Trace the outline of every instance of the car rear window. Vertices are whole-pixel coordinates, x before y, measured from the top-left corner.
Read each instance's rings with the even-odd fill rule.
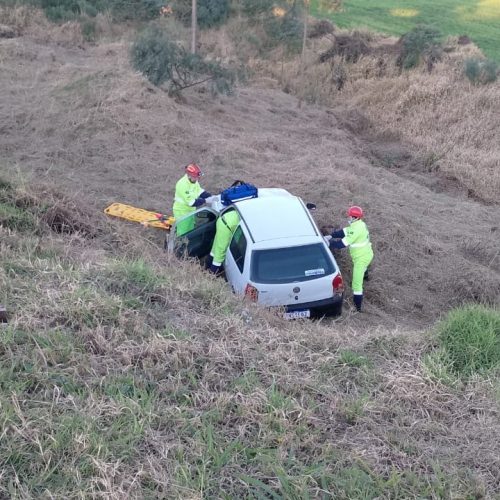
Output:
[[[264,250],[257,250],[252,253],[251,280],[257,283],[286,283],[312,280],[324,276],[326,276],[334,273],[335,269],[332,259],[324,245],[320,243],[308,245]]]

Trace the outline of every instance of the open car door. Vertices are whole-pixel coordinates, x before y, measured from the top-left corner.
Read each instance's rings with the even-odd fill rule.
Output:
[[[166,247],[169,253],[173,253],[178,257],[188,256],[190,257],[203,258],[209,254],[215,237],[216,229],[217,212],[208,207],[202,207],[194,212],[176,221],[167,237],[166,243]]]

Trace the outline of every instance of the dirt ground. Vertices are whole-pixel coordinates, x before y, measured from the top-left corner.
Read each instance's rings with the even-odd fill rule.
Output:
[[[341,226],[346,223],[345,210],[350,203],[363,206],[376,253],[370,282],[366,283],[366,314],[359,318],[346,313],[340,321],[362,322],[368,327],[387,326],[426,327],[452,307],[467,301],[500,302],[500,205],[479,203],[451,181],[426,170],[411,153],[390,140],[378,140],[368,137],[361,109],[357,114],[342,107],[328,109],[304,104],[299,108],[297,98],[279,91],[271,80],[260,79],[238,89],[233,96],[213,98],[197,89],[185,94],[183,102],[172,100],[164,92],[153,87],[129,67],[126,43],[105,43],[94,46],[49,42],[28,35],[0,40],[0,170],[15,177],[53,185],[88,201],[99,214],[109,203],[117,201],[170,213],[175,183],[187,162],[196,161],[204,168],[203,187],[214,193],[240,178],[262,187],[283,187],[317,205],[316,221]],[[345,277],[350,278],[350,262],[346,253],[337,254]],[[151,238],[160,238],[159,234],[151,232]]]

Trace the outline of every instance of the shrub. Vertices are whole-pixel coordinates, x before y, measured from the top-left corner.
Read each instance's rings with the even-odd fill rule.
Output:
[[[271,46],[282,45],[286,46],[289,52],[295,52],[299,51],[302,45],[303,27],[303,21],[300,10],[295,3],[292,7],[287,10],[282,16],[276,12],[271,11],[271,15],[264,21],[264,29],[271,43]]]
[[[141,20],[148,20],[158,16],[161,7],[165,2],[162,0],[33,0],[35,4],[40,6],[44,11],[48,19],[54,22],[64,22],[70,20],[80,20],[81,16],[95,17],[99,12],[110,11],[112,15],[113,20],[118,21]]]
[[[336,55],[338,55],[349,63],[356,63],[364,55],[369,54],[370,50],[368,42],[362,33],[355,31],[348,35],[339,35],[335,36],[333,47],[320,55],[320,62],[324,62],[330,58],[332,58]]]
[[[163,29],[154,25],[147,28],[137,39],[131,47],[131,59],[133,67],[142,73],[153,85],[160,86],[168,81],[170,93],[177,93],[186,88],[206,82],[213,94],[221,93],[230,94],[236,78],[235,72],[221,66],[217,61],[204,61],[198,54],[190,54],[181,46],[171,41]]]
[[[242,12],[249,17],[254,17],[259,16],[269,11],[271,6],[269,0],[242,0],[241,5]]]
[[[96,37],[96,24],[94,20],[92,19],[86,19],[81,22],[81,28],[82,34],[85,40],[91,42],[89,41],[94,41]]]
[[[100,11],[111,10],[112,16],[115,21],[149,20],[159,16],[160,9],[165,4],[165,0],[92,0],[101,6]]]
[[[308,33],[308,37],[312,39],[315,38],[320,38],[326,35],[333,33],[335,29],[333,25],[330,21],[326,20],[319,20],[312,25]]]
[[[479,60],[475,58],[465,60],[464,71],[468,79],[473,83],[478,83],[479,79],[480,71],[480,64]]]
[[[180,48],[174,43],[169,40],[165,32],[156,26],[148,27],[143,33],[141,33],[131,47],[131,54],[132,64],[134,68],[142,73],[154,85],[158,86],[173,78],[174,67],[178,62],[179,58]]]
[[[221,24],[228,18],[230,7],[229,0],[197,0],[197,21],[200,28],[210,28]],[[191,22],[191,10],[192,4],[191,0],[174,0],[172,6],[175,17],[188,26]]]
[[[438,326],[438,338],[445,353],[446,361],[455,373],[467,376],[477,372],[481,372],[500,367],[500,312],[480,305],[470,305],[450,312],[447,317]]]
[[[229,0],[198,0],[198,6],[197,15],[198,23],[201,28],[207,28],[216,26],[222,23],[227,19],[229,12]]]
[[[430,71],[435,61],[441,58],[442,51],[440,41],[439,43],[440,33],[436,30],[427,26],[417,26],[410,32],[402,36],[400,40],[400,52],[396,64],[402,69],[409,69],[418,65],[422,60],[426,61]]]
[[[80,6],[76,0],[41,0],[41,5],[48,19],[54,22],[63,22],[75,19],[81,14]]]
[[[470,58],[465,61],[464,71],[469,81],[475,84],[485,84],[494,82],[497,78],[498,67],[496,61],[486,60],[482,60],[475,58]]]

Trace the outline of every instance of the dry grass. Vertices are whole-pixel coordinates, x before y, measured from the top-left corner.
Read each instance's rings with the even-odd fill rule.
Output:
[[[48,21],[42,11],[27,5],[21,5],[14,8],[4,7],[0,7],[0,23],[14,27],[18,35],[28,34],[40,43],[47,44],[55,44],[70,47],[78,46],[83,48],[84,40],[79,22],[74,21],[65,23],[61,25],[56,25]]]
[[[99,211],[115,200],[167,212],[172,203],[173,187],[182,166],[195,159],[206,168],[205,187],[214,193],[241,177],[260,186],[282,186],[319,205],[316,216],[320,223],[343,224],[345,207],[354,202],[365,206],[377,255],[367,295],[367,307],[373,315],[369,321],[429,324],[449,308],[472,299],[495,304],[500,296],[499,260],[496,256],[498,208],[486,208],[450,188],[450,182],[427,170],[437,168],[432,157],[425,161],[416,159],[397,142],[362,142],[359,137],[375,129],[362,114],[338,108],[335,112],[311,105],[298,110],[296,98],[273,89],[262,79],[253,87],[241,88],[236,97],[212,99],[196,91],[186,94],[186,103],[175,102],[130,71],[126,42],[109,42],[81,49],[55,45],[41,45],[28,37],[6,40],[2,45],[2,65],[0,101],[3,152],[9,172],[21,171],[23,176],[58,185],[87,199]],[[476,238],[479,252],[466,246],[471,226],[484,228]],[[341,253],[339,260],[348,282],[350,278],[350,259]],[[393,219],[395,206],[399,212],[398,220]]]
[[[478,88],[470,85],[463,76],[451,71],[446,65],[440,65],[432,75],[415,72],[406,79],[385,79],[367,84],[357,81],[350,90],[350,99],[353,105],[362,107],[370,118],[378,123],[381,129],[394,134],[413,147],[420,155],[434,155],[437,159],[437,168],[446,175],[454,177],[468,188],[470,196],[497,203],[500,190],[500,156],[499,145],[495,131],[500,125],[498,120],[499,112],[500,92],[498,84]]]
[[[31,498],[47,495],[56,498],[85,497],[138,498],[147,496],[181,498],[256,496],[271,492],[278,498],[313,496],[392,498],[494,496],[498,491],[499,410],[488,380],[444,384],[421,360],[430,347],[422,336],[396,329],[380,328],[368,334],[361,325],[299,322],[289,323],[230,294],[224,282],[194,269],[195,263],[173,261],[147,240],[138,240],[136,230],[126,228],[117,233],[110,227],[115,247],[110,251],[108,240],[88,239],[81,234],[58,235],[40,225],[38,236],[0,227],[0,301],[7,304],[12,319],[0,339],[2,427],[0,459],[2,463],[1,493]],[[27,193],[36,201],[36,192]]]
[[[430,325],[451,307],[470,300],[497,304],[500,296],[500,261],[498,257],[498,206],[486,206],[445,184],[394,139],[374,142],[361,137],[374,126],[358,111],[302,105],[261,78],[258,85],[241,88],[235,98],[207,99],[207,95],[193,90],[183,103],[173,101],[130,71],[125,40],[92,46],[43,44],[29,31],[19,38],[1,41],[0,50],[0,114],[2,174],[29,180],[0,201],[10,220],[35,222],[35,229],[0,224],[0,302],[7,306],[12,319],[0,337],[1,377],[0,496],[39,497],[180,498],[273,496],[277,498],[457,498],[498,496],[499,470],[498,380],[494,377],[464,381],[452,377],[434,354],[433,342],[420,325]],[[202,273],[194,263],[173,261],[162,252],[160,233],[147,232],[140,227],[102,219],[98,214],[113,200],[168,212],[182,164],[199,160],[206,172],[203,185],[213,193],[240,177],[261,186],[282,186],[319,205],[315,216],[320,223],[342,224],[347,204],[363,204],[376,252],[372,280],[366,284],[366,315],[345,314],[337,321],[285,323],[271,313],[231,295],[226,284]],[[62,197],[28,187],[34,182],[47,182],[68,194]],[[62,220],[70,230],[54,232],[49,221]],[[346,279],[350,273],[349,257],[338,255]]]
[[[485,86],[473,86],[464,75],[464,61],[470,57],[483,57],[474,45],[459,45],[456,38],[449,38],[445,43],[446,52],[443,61],[437,64],[430,75],[423,67],[401,74],[396,66],[397,40],[372,36],[371,41],[368,36],[338,32],[335,46],[342,52],[340,42],[351,37],[351,45],[355,50],[362,39],[370,43],[370,54],[361,54],[359,60],[353,63],[338,55],[328,62],[320,63],[321,54],[326,53],[331,45],[331,37],[310,41],[307,57],[306,79],[302,82],[299,63],[295,60],[288,60],[281,67],[274,61],[256,66],[258,70],[274,76],[284,88],[310,102],[327,104],[337,106],[341,104],[355,110],[361,110],[371,123],[379,138],[389,135],[404,143],[416,155],[424,159],[433,158],[433,171],[438,171],[446,178],[455,180],[466,188],[469,196],[488,202],[498,202],[500,190],[500,153],[498,140],[500,89],[498,82]]]

